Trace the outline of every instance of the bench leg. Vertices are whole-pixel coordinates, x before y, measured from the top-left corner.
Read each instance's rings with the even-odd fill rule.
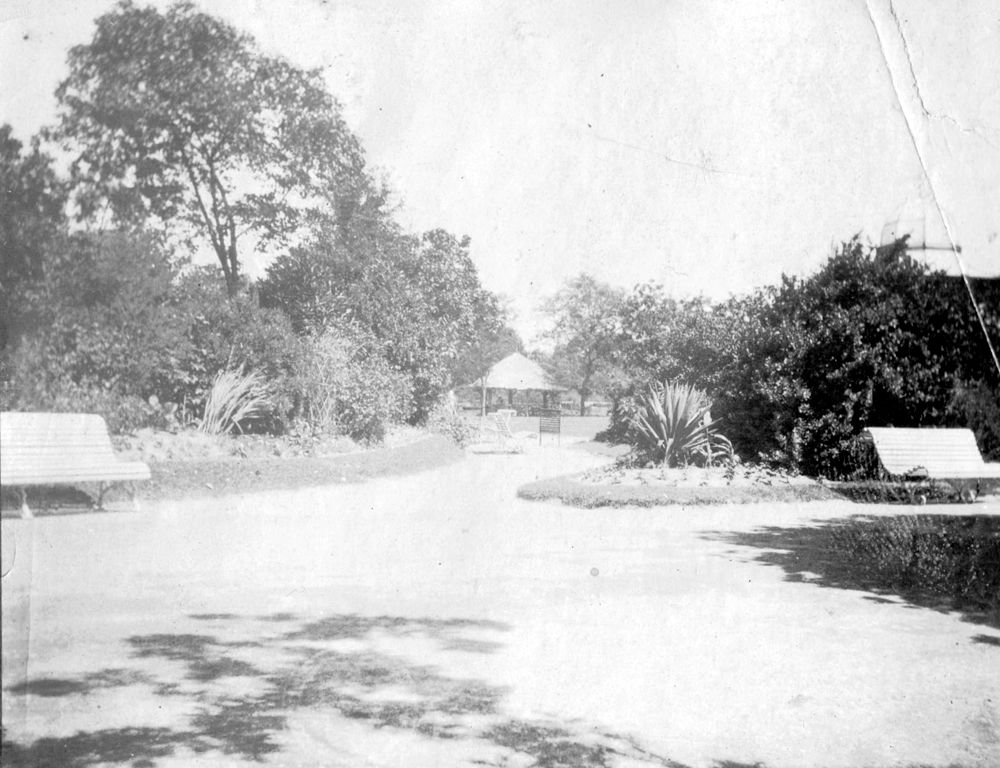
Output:
[[[21,502],[21,510],[22,518],[27,519],[33,518],[33,515],[28,504],[27,497],[27,488],[20,488]]]

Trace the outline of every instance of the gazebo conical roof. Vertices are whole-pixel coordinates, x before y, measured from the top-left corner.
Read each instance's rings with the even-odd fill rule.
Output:
[[[554,383],[541,366],[520,353],[515,352],[493,365],[486,376],[485,387],[491,389],[555,391],[561,391],[563,388]],[[476,383],[482,387],[481,382]]]

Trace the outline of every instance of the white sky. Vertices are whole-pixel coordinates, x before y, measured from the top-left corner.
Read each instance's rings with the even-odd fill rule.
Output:
[[[621,286],[656,278],[675,294],[722,297],[818,268],[834,244],[860,231],[877,242],[889,220],[925,220],[926,240],[946,245],[949,236],[933,201],[932,186],[969,273],[1000,275],[1000,8],[994,0],[869,0],[809,0],[748,2],[641,0],[542,2],[431,0],[204,0],[198,5],[254,35],[264,48],[308,67],[321,67],[374,165],[386,173],[403,202],[402,221],[417,231],[439,226],[472,237],[474,257],[487,287],[511,296],[519,329],[530,341],[537,320],[532,309],[566,278],[584,270]],[[24,139],[54,118],[54,89],[64,74],[67,47],[90,40],[93,19],[114,4],[108,0],[0,0],[0,116]],[[926,180],[904,116],[908,118],[932,183]],[[932,258],[955,272],[955,257],[945,252]]]

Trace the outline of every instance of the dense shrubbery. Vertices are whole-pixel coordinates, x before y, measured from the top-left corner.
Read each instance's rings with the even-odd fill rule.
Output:
[[[694,382],[712,396],[717,412],[725,415],[725,431],[740,456],[829,477],[854,475],[859,465],[859,433],[867,426],[968,426],[974,429],[985,455],[996,457],[1000,442],[1000,386],[982,333],[962,283],[919,265],[906,252],[904,240],[889,248],[865,249],[857,239],[844,244],[819,272],[805,279],[786,278],[780,287],[768,288],[713,306],[701,301],[676,302],[654,286],[640,286],[622,302],[614,360],[628,384],[614,392],[617,403],[607,438],[623,439],[631,427],[628,399],[640,395],[650,383],[674,377]],[[994,343],[1000,343],[1000,290],[986,282],[976,288]]]
[[[45,268],[36,279],[17,284],[18,305],[10,311],[11,327],[17,334],[4,351],[3,409],[83,410],[103,413],[114,430],[127,430],[146,425],[165,426],[173,411],[150,401],[183,340],[169,292],[177,272],[155,240],[119,233],[100,235],[61,236],[48,243],[43,256]]]
[[[318,335],[296,335],[282,310],[260,308],[250,296],[227,297],[225,287],[213,271],[198,268],[181,274],[155,244],[118,234],[65,241],[73,247],[65,256],[57,254],[52,276],[32,287],[21,324],[26,329],[4,356],[2,407],[10,409],[88,411],[104,414],[113,431],[131,431],[144,426],[162,428],[201,421],[217,374],[227,369],[254,368],[268,384],[269,407],[242,426],[256,430],[283,431],[294,425],[313,434],[343,434],[366,441],[381,440],[389,426],[412,417],[413,377],[395,367],[379,352],[380,342],[362,334],[332,331]]]
[[[285,382],[296,360],[298,341],[282,314],[259,309],[248,297],[228,300],[218,277],[197,269],[184,277],[158,242],[140,235],[111,233],[65,237],[50,245],[43,278],[22,287],[16,326],[22,330],[5,353],[4,408],[96,411],[106,416],[113,430],[131,430],[144,426],[163,427],[200,419],[214,377],[228,366],[252,365],[262,370],[274,387],[276,402],[272,415],[279,425],[292,406]]]
[[[451,383],[448,368],[455,356],[445,358],[432,340],[408,337],[408,315],[397,306],[392,311],[395,340],[377,337],[369,327],[353,322],[318,333],[296,333],[282,308],[261,308],[251,295],[229,296],[215,269],[180,269],[154,240],[138,235],[110,233],[61,237],[48,248],[44,277],[21,287],[22,300],[13,326],[21,329],[4,354],[2,407],[12,409],[79,410],[103,413],[114,431],[129,431],[145,426],[161,428],[200,421],[216,376],[225,369],[254,368],[267,382],[270,395],[267,414],[256,414],[248,428],[282,431],[292,427],[315,434],[345,434],[364,441],[381,440],[391,424],[423,417]],[[401,356],[412,364],[407,367],[392,362]],[[378,324],[375,307],[367,324]],[[402,338],[413,350],[401,352]],[[452,341],[454,351],[463,338]]]

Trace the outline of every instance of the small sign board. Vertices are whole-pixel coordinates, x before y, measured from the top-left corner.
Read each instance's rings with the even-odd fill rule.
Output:
[[[561,413],[559,409],[538,409],[537,411],[539,418],[539,442],[541,442],[541,436],[545,433],[550,433],[561,437]]]

